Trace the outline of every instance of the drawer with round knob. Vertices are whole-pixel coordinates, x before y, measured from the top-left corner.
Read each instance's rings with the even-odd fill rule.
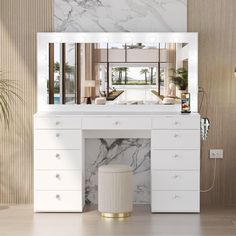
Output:
[[[34,158],[34,162],[35,170],[71,170],[75,169],[80,170],[81,168],[81,150],[35,150]]]
[[[200,149],[200,131],[198,130],[153,130],[151,136],[151,148],[154,149],[167,149],[165,150],[174,149]]]
[[[199,170],[200,168],[200,150],[151,150],[151,169],[156,170]]]
[[[35,191],[34,196],[34,211],[37,212],[82,212],[83,208],[83,206],[82,199],[83,199],[81,191]]]
[[[79,130],[35,130],[34,137],[34,141],[35,149],[80,149],[81,147],[81,131]]]
[[[82,176],[81,171],[75,170],[66,171],[62,170],[49,170],[51,171],[43,170],[36,170],[34,174],[34,179],[35,189],[38,190],[81,190]]]
[[[81,118],[79,117],[75,117],[71,116],[69,117],[57,116],[54,116],[50,117],[35,117],[34,120],[34,128],[37,129],[81,129]]]
[[[152,191],[151,195],[151,204],[152,212],[199,212],[200,210],[200,195],[199,191]]]
[[[115,129],[122,130],[142,130],[151,129],[151,118],[143,117],[130,117],[118,116],[114,117],[110,116],[111,117],[87,117],[82,120],[82,128],[86,130],[105,130],[110,129],[117,130]]]
[[[200,129],[200,116],[196,115],[192,116],[190,113],[190,115],[186,115],[170,116],[162,116],[156,117],[152,119],[152,128],[155,129]]]
[[[199,172],[198,170],[194,171],[180,171],[176,170],[170,171],[161,171],[152,170],[151,175],[152,190],[196,190],[196,191],[200,189],[200,183]]]

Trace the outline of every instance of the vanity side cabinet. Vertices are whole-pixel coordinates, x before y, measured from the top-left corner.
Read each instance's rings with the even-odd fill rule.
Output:
[[[59,116],[45,116],[35,115],[34,120],[34,212],[82,212],[84,204],[83,189],[84,189],[83,166],[83,153],[81,126],[81,118],[63,115]]]
[[[151,145],[151,208],[152,212],[200,212],[200,114],[191,114],[189,115],[181,115],[157,116],[152,118]]]

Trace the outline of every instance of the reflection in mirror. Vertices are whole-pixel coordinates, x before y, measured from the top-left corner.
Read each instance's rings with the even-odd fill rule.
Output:
[[[135,42],[126,44],[110,43],[49,43],[49,69],[48,92],[48,104],[89,104],[93,103],[96,97],[105,97],[108,103],[130,104],[154,104],[159,102],[165,97],[180,98],[183,91],[187,93],[188,83],[188,44],[184,43],[145,43]]]

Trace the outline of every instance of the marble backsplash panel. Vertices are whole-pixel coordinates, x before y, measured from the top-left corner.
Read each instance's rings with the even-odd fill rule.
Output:
[[[182,32],[187,31],[187,0],[54,0],[54,30],[59,32],[63,31],[72,32],[127,32],[173,32],[171,31]]]
[[[97,189],[98,167],[105,164],[127,164],[133,168],[134,180],[134,197],[133,202],[137,204],[143,204],[150,203],[150,139],[86,139],[85,145],[86,159],[86,176],[85,191],[86,203],[92,203],[97,204]]]

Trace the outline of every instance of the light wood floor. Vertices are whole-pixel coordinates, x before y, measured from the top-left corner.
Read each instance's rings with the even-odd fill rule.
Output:
[[[28,205],[19,206],[0,207],[0,236],[79,236],[100,235],[104,236],[117,235],[133,235],[146,236],[150,235],[173,236],[177,235],[181,236],[204,235],[218,235],[223,236],[232,235],[236,235],[236,208],[212,209],[202,209],[201,214],[151,214],[147,205],[143,205],[135,206],[133,215],[129,218],[121,220],[115,219],[109,219],[101,218],[96,210],[88,209],[84,214],[74,213],[33,213],[32,206]]]

